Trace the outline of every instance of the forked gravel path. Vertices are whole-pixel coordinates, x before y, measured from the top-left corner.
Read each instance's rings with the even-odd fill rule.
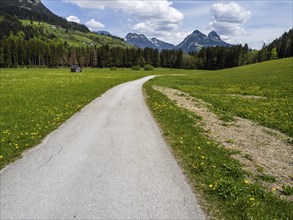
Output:
[[[178,106],[185,108],[193,112],[202,117],[202,120],[200,126],[206,130],[209,137],[210,138],[231,150],[236,150],[240,152],[231,156],[240,161],[244,166],[243,168],[256,176],[259,175],[269,175],[275,178],[275,182],[271,183],[263,182],[262,184],[270,190],[273,187],[281,191],[283,185],[293,186],[292,178],[293,164],[293,146],[286,142],[291,138],[275,130],[267,128],[249,120],[238,117],[234,117],[235,121],[230,123],[225,122],[220,120],[214,113],[209,110],[208,105],[203,100],[197,99],[179,90],[157,86],[153,88],[164,94],[169,98],[177,103]],[[293,197],[286,196],[286,199],[292,200]],[[251,98],[260,98],[256,96],[250,96]]]
[[[119,85],[105,93],[102,97],[95,100],[80,111],[58,129],[48,136],[39,146],[25,153],[24,157],[1,171],[0,219],[205,219],[205,216],[201,210],[193,193],[179,167],[170,152],[144,101],[142,90],[143,83],[153,77],[145,77],[145,78]]]

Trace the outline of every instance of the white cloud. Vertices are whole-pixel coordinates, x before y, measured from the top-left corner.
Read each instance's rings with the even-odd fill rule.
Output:
[[[226,36],[228,39],[228,36],[243,35],[247,34],[247,32],[241,25],[248,21],[251,17],[251,12],[246,9],[242,7],[238,4],[234,2],[229,2],[231,3],[216,3],[211,6],[210,11],[213,15],[213,22],[210,23],[211,28],[216,31],[216,32],[222,36]]]
[[[79,18],[73,15],[70,16],[66,18],[67,20],[68,21],[75,22],[79,24],[81,22]]]
[[[246,21],[251,18],[251,13],[244,8],[242,7],[238,4],[234,2],[231,2],[227,4],[223,3],[217,3],[213,4],[210,10],[213,14],[214,15],[214,19],[218,21],[219,22],[240,23],[246,22]]]
[[[126,13],[134,15],[140,18],[152,18],[169,20],[171,22],[176,22],[183,19],[183,14],[176,9],[172,7],[172,3],[167,0],[147,1],[142,0],[138,1],[113,0],[111,1],[96,1],[86,0],[82,1],[78,0],[64,0],[65,2],[69,2],[77,5],[82,8],[101,9],[109,8],[119,10],[121,10]]]
[[[95,20],[96,19],[92,19],[88,21],[87,20],[86,24],[89,28],[90,30],[94,31],[104,27],[106,26],[100,22]]]
[[[188,31],[190,32],[166,32],[161,36],[159,37],[163,40],[167,42],[174,43],[172,44],[177,45],[183,41],[186,36],[190,35],[193,31]]]
[[[86,0],[82,1],[76,0],[64,0],[64,1],[72,3],[84,8],[99,9],[104,10],[102,9],[108,8],[121,11],[136,18],[137,23],[133,25],[132,29],[141,33],[150,34],[154,35],[158,32],[162,34],[168,31],[175,31],[181,23],[184,17],[182,13],[178,10],[172,7],[172,2],[165,0],[160,0],[148,1],[144,0],[136,1],[114,0],[110,1],[94,1]]]

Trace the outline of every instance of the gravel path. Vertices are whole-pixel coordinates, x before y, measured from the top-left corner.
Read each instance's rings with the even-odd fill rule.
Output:
[[[198,205],[196,199],[162,137],[158,128],[145,104],[142,92],[142,84],[152,77],[145,78],[119,85],[105,93],[102,97],[95,100],[80,111],[58,129],[48,136],[40,145],[26,153],[22,159],[7,167],[0,172],[1,183],[0,208],[0,219],[7,219],[206,219]]]

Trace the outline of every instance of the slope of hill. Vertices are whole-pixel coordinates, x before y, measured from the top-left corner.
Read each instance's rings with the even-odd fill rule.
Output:
[[[105,36],[109,37],[113,39],[124,41],[124,39],[118,36],[114,35],[107,31],[95,31],[93,32],[99,35],[104,36]]]
[[[231,46],[231,45],[221,40],[220,36],[214,31],[210,32],[207,36],[199,31],[197,30],[194,31],[194,32],[186,37],[183,42],[176,46],[176,49],[180,49],[184,51],[185,52],[199,51],[200,49],[204,47],[221,46]]]
[[[122,47],[129,47],[129,45],[120,39],[118,38],[114,38],[110,36],[108,36],[97,34],[93,32],[86,32],[86,33],[75,30],[71,30],[65,29],[59,26],[49,24],[44,22],[40,22],[25,20],[21,20],[21,21],[24,26],[42,30],[42,31],[48,38],[53,39],[51,38],[56,38],[60,39],[65,42],[66,41],[69,45],[76,46],[95,45],[98,47],[105,45],[109,45],[111,47],[119,46]]]
[[[25,19],[37,21],[44,21],[44,22],[60,26],[67,29],[72,29],[84,32],[89,32],[89,30],[85,25],[74,23],[76,22],[70,22],[68,21],[64,18],[58,16],[53,13],[47,8],[42,4],[41,0],[0,0],[0,14],[7,14],[15,16],[19,19]]]

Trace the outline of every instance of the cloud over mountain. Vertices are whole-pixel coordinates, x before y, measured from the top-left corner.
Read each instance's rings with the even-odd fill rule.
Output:
[[[73,15],[70,16],[66,18],[67,20],[68,21],[75,22],[79,24],[81,22],[79,18]]]
[[[102,28],[106,26],[100,22],[95,20],[96,19],[92,19],[88,21],[87,20],[86,24],[90,30],[94,31],[96,30],[100,30],[98,29]]]
[[[210,11],[213,15],[213,22],[210,23],[210,26],[217,32],[221,35],[228,36],[238,35],[248,33],[240,26],[243,24],[248,21],[251,17],[251,12],[246,9],[242,7],[237,3],[233,2],[229,2],[231,3],[216,3],[211,6]]]

